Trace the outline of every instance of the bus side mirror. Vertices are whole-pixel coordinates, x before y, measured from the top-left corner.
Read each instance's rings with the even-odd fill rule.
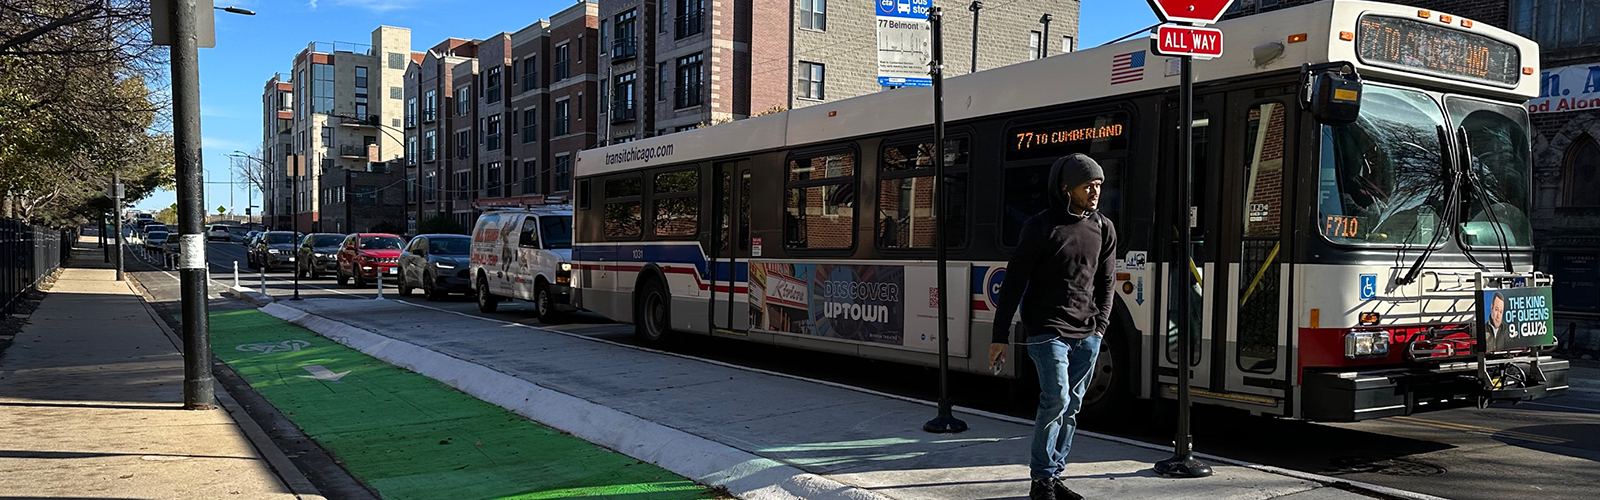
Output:
[[[1307,105],[1313,117],[1320,123],[1333,126],[1345,125],[1355,122],[1360,112],[1360,101],[1363,85],[1359,75],[1352,73],[1347,75],[1336,71],[1326,71],[1316,74],[1310,83],[1309,97]]]

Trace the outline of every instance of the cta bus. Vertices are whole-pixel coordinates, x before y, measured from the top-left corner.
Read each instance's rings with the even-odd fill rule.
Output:
[[[1537,44],[1503,30],[1444,13],[1384,3],[1335,0],[1225,21],[1225,56],[1194,64],[1194,207],[1178,207],[1178,61],[1151,54],[1148,40],[1133,40],[946,80],[948,222],[932,211],[932,98],[928,89],[898,89],[705,128],[583,151],[575,167],[574,305],[634,325],[648,343],[695,333],[926,366],[938,366],[934,227],[948,227],[949,288],[968,291],[948,311],[952,369],[990,375],[985,355],[1005,267],[1025,219],[1047,208],[1047,175],[1055,158],[1085,152],[1106,168],[1100,209],[1119,229],[1115,309],[1087,402],[1090,408],[1128,398],[1171,398],[1185,363],[1197,402],[1240,408],[1257,414],[1324,421],[1352,421],[1419,412],[1451,405],[1541,398],[1566,390],[1567,362],[1549,358],[1549,278],[1533,268],[1529,120],[1522,103],[1539,93]],[[1178,353],[1174,297],[1191,295],[1192,352]],[[1033,377],[1025,356],[1013,352],[999,377]],[[1194,227],[1190,241],[1178,241],[1185,220]],[[1184,272],[1195,278],[1188,290],[1175,286]],[[1184,244],[1193,246],[1193,261],[1182,262]]]

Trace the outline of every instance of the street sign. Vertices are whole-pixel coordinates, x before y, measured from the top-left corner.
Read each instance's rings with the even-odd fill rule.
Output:
[[[1200,26],[1216,23],[1234,0],[1147,0],[1152,9],[1160,20],[1165,23],[1187,23]]]
[[[933,0],[875,0],[875,12],[877,25],[878,79],[880,86],[909,87],[930,87],[929,66],[931,48],[931,34],[928,18],[928,10]]]
[[[1170,56],[1188,56],[1198,59],[1208,59],[1221,56],[1223,49],[1223,35],[1221,30],[1210,28],[1188,27],[1173,25],[1163,25],[1158,27],[1152,35],[1152,50],[1155,54]]]

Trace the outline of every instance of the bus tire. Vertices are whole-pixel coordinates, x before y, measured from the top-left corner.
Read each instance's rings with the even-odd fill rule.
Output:
[[[658,279],[650,278],[645,280],[635,295],[635,309],[634,320],[636,336],[648,346],[659,347],[669,342],[672,336],[670,316],[670,297],[665,288]]]
[[[1083,416],[1089,419],[1111,421],[1129,413],[1133,400],[1131,386],[1133,376],[1131,372],[1132,361],[1126,338],[1119,330],[1115,328],[1102,337],[1101,348],[1092,371],[1092,375],[1084,396]]]

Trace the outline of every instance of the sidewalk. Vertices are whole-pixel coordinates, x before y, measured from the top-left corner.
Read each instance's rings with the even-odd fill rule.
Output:
[[[294,304],[276,303],[261,310],[365,353],[430,377],[545,424],[701,482],[724,487],[740,498],[957,499],[1027,498],[1026,460],[1031,425],[997,415],[962,413],[972,430],[958,435],[932,435],[919,430],[932,410],[921,402],[642,349],[398,301],[315,299]],[[1171,455],[1167,450],[1080,433],[1065,475],[1074,489],[1090,498],[1216,498],[1326,500],[1374,497],[1334,487],[1335,479],[1252,465],[1232,465],[1214,460],[1215,477],[1196,480],[1167,479],[1153,474],[1149,465]],[[1402,498],[1432,498],[1380,487],[1384,495]]]
[[[292,494],[226,410],[192,411],[182,410],[183,358],[141,298],[124,282],[117,282],[94,238],[79,239],[72,262],[11,346],[0,357],[0,498],[95,498],[204,499],[227,498],[272,499],[322,498],[313,494]]]

